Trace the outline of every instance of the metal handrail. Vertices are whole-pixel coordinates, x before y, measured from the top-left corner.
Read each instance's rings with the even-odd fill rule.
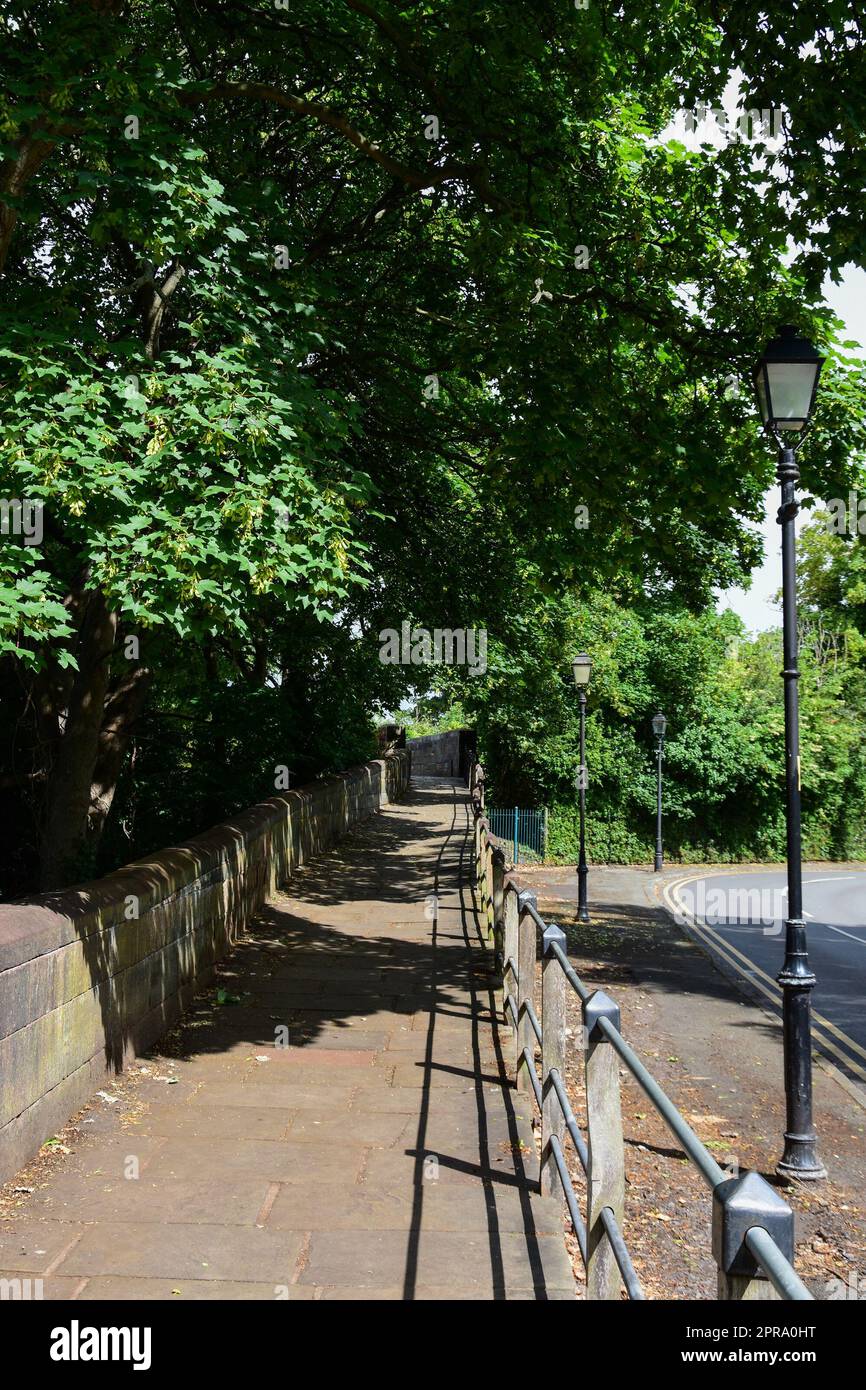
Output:
[[[777,1246],[771,1235],[764,1228],[756,1226],[749,1229],[745,1234],[744,1243],[765,1272],[768,1278],[781,1298],[791,1301],[814,1301],[814,1297]]]
[[[649,1099],[680,1143],[688,1156],[698,1169],[710,1188],[714,1188],[727,1177],[722,1169],[706,1149],[671,1101],[608,1018],[600,1018],[597,1025],[613,1046]]]
[[[725,1172],[709,1153],[666,1094],[609,1019],[601,1018],[598,1025],[711,1189],[726,1179]],[[812,1300],[813,1296],[765,1229],[755,1226],[746,1233],[745,1242],[779,1294],[785,1299]],[[568,963],[560,947],[554,944],[553,952],[564,968],[566,975],[581,998],[589,998],[589,993]],[[560,1087],[554,1082],[554,1089],[561,1104]],[[585,1171],[588,1164],[582,1160]]]
[[[559,1139],[554,1134],[551,1138],[551,1150],[569,1211],[571,1221],[584,1264],[587,1264],[587,1242],[586,1227],[580,1213],[570,1176]]]
[[[543,1045],[543,1036],[542,1027],[531,1002],[527,998],[522,1001],[524,1009],[539,1045]]]
[[[584,1172],[588,1173],[589,1159],[587,1147],[579,1129],[558,1069],[550,1069],[549,1078],[563,1114],[567,1130],[576,1150]]]
[[[645,1301],[645,1296],[614,1212],[610,1207],[604,1207],[601,1213],[601,1218],[610,1246],[630,1300]]]
[[[614,1212],[611,1208],[604,1208],[600,1216],[630,1300],[641,1300],[645,1297]],[[587,1261],[586,1230],[585,1224],[579,1214],[576,1198],[558,1136],[552,1135],[550,1141],[551,1150],[569,1210],[570,1218],[585,1266]],[[563,1113],[567,1129],[576,1149],[584,1171],[588,1176],[589,1162],[588,1151],[579,1130],[558,1069],[550,1069],[548,1077]],[[540,1111],[543,1106],[543,1088],[534,1066],[529,1047],[523,1049],[522,1056],[529,1070],[529,1078]]]
[[[600,1027],[636,1080],[712,1189],[726,1176],[660,1086],[609,1019],[603,1018],[598,1021]],[[554,944],[552,950],[574,990],[584,1002],[590,997],[590,993],[582,983],[558,945]]]
[[[583,1003],[589,999],[591,993],[582,983],[559,945],[554,942],[553,953],[562,968],[566,978],[580,998]]]
[[[728,1178],[609,1017],[599,1016],[594,1023],[623,1062],[713,1192]],[[812,1302],[814,1298],[768,1230],[757,1224],[747,1229],[742,1242],[782,1299]],[[585,1174],[589,1172],[590,1157],[588,1147],[580,1132],[559,1069],[551,1068],[543,1079],[539,1079],[531,1049],[525,1045],[519,1055],[540,1111],[544,1110],[544,1086],[550,1083]],[[646,1299],[613,1209],[605,1206],[599,1215],[629,1299]],[[584,1263],[587,1263],[587,1236],[558,1135],[551,1134],[548,1142]],[[530,995],[520,998],[520,972],[511,955],[503,965],[503,976],[510,971],[518,988],[516,996],[508,989],[504,1002],[517,1031],[521,1011],[526,1015],[538,1043],[544,1048],[543,1021],[538,1020]],[[578,977],[561,946],[555,941],[548,948],[583,1005],[592,998],[592,993]],[[527,914],[544,933],[549,927],[531,899],[520,899],[520,890],[510,877],[503,884],[503,894],[514,893],[519,899],[521,914]],[[488,853],[492,836],[478,796],[473,796],[473,806]]]
[[[522,1052],[521,1056],[526,1065],[530,1082],[540,1111],[543,1107],[543,1097],[542,1086],[536,1071],[534,1061],[529,1048],[525,1047]]]

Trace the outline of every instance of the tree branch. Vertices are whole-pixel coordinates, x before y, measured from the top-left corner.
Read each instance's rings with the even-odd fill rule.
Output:
[[[392,156],[354,127],[347,117],[322,103],[293,96],[269,84],[242,82],[219,82],[206,89],[187,89],[179,98],[182,104],[189,106],[208,101],[246,97],[282,107],[302,116],[309,116],[343,136],[348,142],[397,179],[416,191],[438,186],[452,179],[462,180],[487,201],[501,208],[506,208],[510,205],[494,191],[479,168],[459,161],[447,160],[443,163],[429,162],[420,169],[413,168]]]

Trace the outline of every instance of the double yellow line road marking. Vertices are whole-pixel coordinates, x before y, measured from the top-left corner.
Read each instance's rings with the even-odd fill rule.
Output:
[[[778,1010],[782,1001],[782,988],[754,962],[747,957],[705,922],[699,920],[679,897],[679,891],[688,884],[710,877],[719,876],[703,874],[690,875],[665,885],[663,891],[665,905],[677,921],[686,921],[695,936],[715,954],[721,957],[734,972],[763,994]],[[866,1064],[866,1050],[819,1012],[813,1009],[813,1040],[823,1049],[841,1061],[845,1067],[866,1083],[866,1066],[852,1057],[852,1052]],[[842,1043],[849,1052],[843,1052],[838,1043]]]

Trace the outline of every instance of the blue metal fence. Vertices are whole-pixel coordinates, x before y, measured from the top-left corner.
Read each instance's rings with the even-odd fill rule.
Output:
[[[513,864],[521,863],[521,853],[524,863],[528,860],[544,859],[546,854],[547,834],[547,808],[498,807],[486,809],[486,813],[493,836],[501,841]]]

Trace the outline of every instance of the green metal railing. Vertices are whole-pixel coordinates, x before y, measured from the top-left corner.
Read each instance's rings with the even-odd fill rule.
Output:
[[[514,865],[524,860],[542,860],[546,857],[547,843],[547,808],[521,808],[516,807],[490,807],[486,813],[492,836],[500,842]]]

